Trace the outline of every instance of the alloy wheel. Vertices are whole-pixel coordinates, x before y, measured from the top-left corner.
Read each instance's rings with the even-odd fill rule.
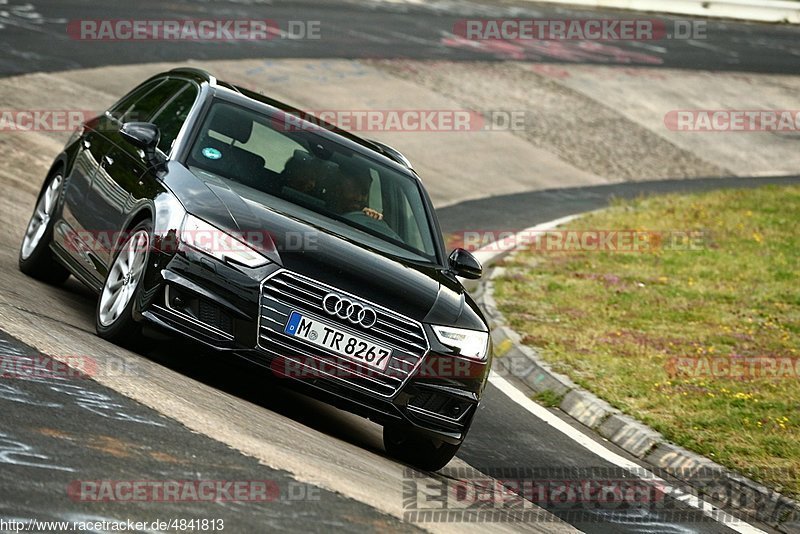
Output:
[[[24,260],[28,259],[38,246],[47,229],[51,218],[55,210],[56,203],[60,192],[63,180],[62,176],[59,174],[55,176],[41,196],[32,215],[26,230],[21,249],[21,258]]]
[[[149,235],[146,230],[140,229],[129,238],[116,258],[110,270],[101,295],[99,309],[99,321],[102,326],[107,327],[113,324],[126,308],[134,295],[145,266],[149,244]]]

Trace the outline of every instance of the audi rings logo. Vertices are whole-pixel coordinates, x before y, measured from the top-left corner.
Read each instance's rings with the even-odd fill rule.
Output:
[[[354,324],[358,324],[365,328],[370,328],[376,324],[377,320],[377,314],[373,309],[360,303],[351,300],[334,293],[328,293],[323,300],[323,308],[326,313],[340,318],[345,319]]]

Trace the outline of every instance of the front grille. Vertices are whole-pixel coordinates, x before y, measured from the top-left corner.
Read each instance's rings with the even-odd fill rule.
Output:
[[[259,348],[273,356],[289,360],[299,369],[307,363],[313,364],[313,373],[305,376],[330,378],[381,396],[391,396],[395,394],[415,369],[428,351],[428,342],[421,324],[409,318],[317,281],[282,269],[268,278],[262,284],[260,301],[261,309],[259,325]],[[385,372],[369,369],[347,358],[342,357],[283,333],[284,328],[292,311],[296,311],[313,319],[332,324],[341,329],[390,349],[392,353]],[[377,312],[377,323],[368,329],[323,312],[323,298],[330,292],[341,294],[368,305]]]

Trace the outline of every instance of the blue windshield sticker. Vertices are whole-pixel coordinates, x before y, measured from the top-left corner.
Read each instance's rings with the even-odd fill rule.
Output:
[[[204,157],[209,158],[207,159],[217,160],[222,158],[222,154],[219,150],[210,147],[202,148],[202,153]]]

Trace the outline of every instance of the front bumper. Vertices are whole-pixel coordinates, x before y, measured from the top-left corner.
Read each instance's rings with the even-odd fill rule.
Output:
[[[378,341],[392,344],[392,377],[360,372],[359,366],[323,350],[299,343],[281,333],[280,323],[290,310],[298,309],[305,313],[314,313],[315,297],[336,287],[312,280],[320,289],[319,294],[309,293],[303,301],[286,297],[286,287],[281,286],[280,298],[274,298],[276,281],[305,280],[305,290],[313,290],[310,280],[272,264],[259,269],[239,269],[212,259],[191,249],[180,247],[176,254],[156,259],[156,269],[151,270],[140,306],[142,318],[164,329],[193,339],[221,351],[226,351],[269,370],[277,380],[290,381],[293,388],[340,408],[368,418],[382,424],[402,424],[442,441],[458,445],[464,439],[478,405],[488,374],[489,362],[478,362],[448,354],[450,349],[439,344],[429,327],[376,305],[386,321],[404,319],[414,334],[408,340],[396,339],[390,342],[385,334]]]

